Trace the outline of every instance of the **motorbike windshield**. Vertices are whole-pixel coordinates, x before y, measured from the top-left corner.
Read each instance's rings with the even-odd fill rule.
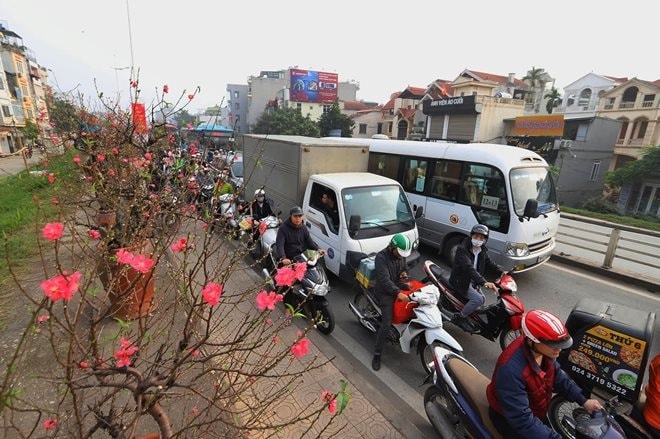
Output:
[[[539,213],[545,213],[557,209],[557,199],[554,182],[553,178],[550,171],[547,167],[540,167],[536,168],[523,168],[513,169],[510,174],[512,197],[515,211],[518,216],[523,216],[525,205],[529,198],[538,200],[538,209]]]
[[[341,192],[347,224],[352,216],[357,215],[361,217],[360,231],[373,231],[368,236],[373,236],[404,231],[414,227],[414,218],[406,196],[400,186],[391,185],[387,186],[347,188]]]

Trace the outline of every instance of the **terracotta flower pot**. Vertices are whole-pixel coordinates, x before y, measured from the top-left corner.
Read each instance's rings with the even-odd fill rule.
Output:
[[[141,273],[130,266],[112,261],[108,261],[100,271],[100,279],[108,294],[111,303],[110,316],[125,320],[132,320],[145,316],[155,308],[154,293],[154,277],[155,265],[148,273]],[[150,241],[146,240],[141,244],[125,248],[123,249],[135,254],[142,254],[151,255],[153,248]],[[111,255],[116,255],[120,248],[111,250]]]

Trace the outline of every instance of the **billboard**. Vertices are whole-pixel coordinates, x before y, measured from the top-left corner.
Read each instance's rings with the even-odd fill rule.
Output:
[[[538,116],[522,116],[516,117],[512,136],[537,136],[562,137],[564,129],[564,119],[563,115],[542,115]]]
[[[290,101],[297,102],[332,103],[337,100],[338,78],[338,74],[296,69],[290,69]]]

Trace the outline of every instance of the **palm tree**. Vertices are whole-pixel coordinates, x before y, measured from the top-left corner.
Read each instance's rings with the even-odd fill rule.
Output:
[[[549,114],[552,114],[553,109],[559,105],[560,105],[562,101],[561,96],[557,89],[554,87],[552,87],[549,93],[545,94],[544,97],[549,100],[546,103],[546,109]]]
[[[544,68],[536,68],[533,66],[522,79],[524,81],[528,83],[532,89],[533,102],[535,111],[538,112],[537,99],[537,93],[538,89],[543,89],[545,85],[544,79],[546,75]]]

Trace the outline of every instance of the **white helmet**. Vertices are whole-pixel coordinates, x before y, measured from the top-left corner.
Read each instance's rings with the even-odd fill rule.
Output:
[[[265,192],[262,188],[255,190],[254,195],[255,197],[260,196],[264,196],[265,198]]]

